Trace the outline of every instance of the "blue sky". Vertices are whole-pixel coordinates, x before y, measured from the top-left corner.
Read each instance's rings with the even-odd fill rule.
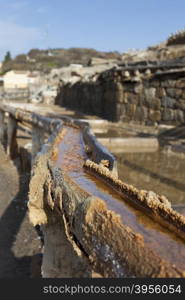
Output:
[[[140,49],[160,42],[166,39],[169,34],[177,30],[185,27],[185,0],[8,0],[10,1],[0,0],[0,60],[2,60],[6,51],[10,50],[13,56],[20,53],[25,53],[32,48],[52,48],[87,47],[105,51],[115,51],[124,52],[131,48],[135,48]]]

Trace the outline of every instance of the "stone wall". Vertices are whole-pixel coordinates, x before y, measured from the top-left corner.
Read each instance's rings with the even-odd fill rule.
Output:
[[[180,124],[184,122],[185,118],[185,73],[184,68],[175,68],[165,70],[164,65],[162,71],[160,66],[156,66],[151,69],[144,67],[139,71],[137,66],[133,69],[119,68],[106,71],[100,74],[96,81],[81,81],[74,84],[66,84],[61,86],[56,100],[56,104],[88,114],[96,115],[111,121],[134,122],[150,125],[158,123],[171,124]]]

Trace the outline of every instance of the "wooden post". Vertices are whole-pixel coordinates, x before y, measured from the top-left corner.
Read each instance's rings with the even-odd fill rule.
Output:
[[[4,116],[4,112],[0,110],[0,143],[4,145],[5,139],[4,141],[5,135],[5,131]]]
[[[11,115],[9,115],[8,123],[7,134],[7,147],[6,151],[8,156],[12,159],[14,159],[18,154],[18,147],[16,138],[17,128],[17,122],[15,118]]]
[[[33,163],[37,154],[41,149],[42,146],[44,142],[44,137],[45,137],[44,133],[44,129],[39,128],[38,126],[32,125],[32,166],[33,164]]]

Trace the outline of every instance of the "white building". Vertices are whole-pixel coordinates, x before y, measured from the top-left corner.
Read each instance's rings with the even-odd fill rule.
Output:
[[[27,71],[16,71],[12,70],[8,72],[4,75],[4,87],[5,89],[18,88],[27,88],[28,86],[28,76],[29,72]]]
[[[11,70],[4,75],[4,89],[25,89],[30,87],[30,85],[36,85],[38,82],[39,84],[39,75],[33,74],[28,71],[19,71]]]

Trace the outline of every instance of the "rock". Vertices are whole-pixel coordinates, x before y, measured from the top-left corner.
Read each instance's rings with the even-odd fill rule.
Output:
[[[159,98],[155,98],[152,103],[153,104],[153,108],[157,110],[159,110],[161,107],[161,100]]]
[[[174,107],[176,102],[175,99],[165,96],[163,97],[162,98],[161,103],[163,107],[172,108]]]
[[[130,73],[128,71],[124,71],[123,74],[123,75],[125,78],[129,78],[130,77]]]
[[[162,87],[166,87],[169,88],[167,87],[171,88],[176,86],[176,80],[165,80],[161,82],[161,85]]]
[[[148,69],[145,71],[145,75],[150,77],[151,75],[151,71],[152,70]]]
[[[175,96],[177,99],[181,97],[180,96],[182,95],[182,89],[176,88],[175,91]]]
[[[142,119],[145,120],[148,118],[148,109],[147,108],[143,106],[142,108],[141,106],[141,109]]]
[[[159,98],[155,98],[149,101],[144,100],[146,101],[146,106],[150,108],[151,109],[155,110],[159,110],[161,107],[161,102]]]
[[[185,88],[185,79],[179,79],[181,80],[177,80],[175,86],[175,87],[180,88]]]
[[[182,89],[176,88],[167,88],[166,91],[167,96],[168,96],[172,98],[177,98],[178,99],[182,94]]]
[[[144,89],[144,92],[146,99],[150,101],[151,100],[155,98],[156,96],[156,89],[154,88],[146,88],[148,89]]]
[[[136,95],[132,93],[129,93],[128,91],[127,96],[128,103],[134,104],[138,104],[139,99],[138,95]]]
[[[175,102],[177,103],[175,105],[176,107],[182,109],[180,110],[185,110],[185,99],[181,99]]]
[[[116,110],[117,116],[120,120],[124,120],[126,115],[126,108],[124,104],[122,104],[118,103],[116,107]]]
[[[176,89],[172,88],[167,88],[166,90],[167,96],[174,98],[176,97]]]
[[[182,91],[182,93],[181,98],[185,99],[185,91]]]
[[[158,87],[156,90],[156,97],[163,98],[161,97],[166,96],[166,92],[164,88],[162,87]]]
[[[142,93],[143,89],[143,85],[139,83],[140,84],[136,84],[134,88],[134,92],[137,94],[138,94]]]
[[[123,103],[126,103],[124,104],[128,103],[128,93],[126,91],[123,95]]]
[[[162,120],[165,121],[173,121],[174,119],[174,110],[170,109],[166,108],[168,109],[164,109],[162,113]]]
[[[160,82],[157,80],[152,80],[151,82],[151,86],[155,88],[158,88],[160,86]]]
[[[161,121],[161,113],[158,109],[157,111],[155,110],[149,110],[149,119],[152,121],[156,122],[157,120],[157,122]]]
[[[124,89],[122,84],[118,82],[117,83],[115,88],[116,100],[116,101],[122,103],[124,99]]]
[[[132,120],[134,118],[136,109],[136,105],[131,103],[132,104],[129,103],[127,104],[126,105],[126,112],[129,118],[130,117]]]
[[[174,110],[174,116],[175,120],[179,122],[180,123],[184,123],[184,114],[182,110],[178,109],[179,110]]]

